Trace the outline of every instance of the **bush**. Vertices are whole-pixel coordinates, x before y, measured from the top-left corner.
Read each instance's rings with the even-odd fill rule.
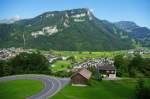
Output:
[[[144,80],[142,79],[141,78],[138,82],[137,86],[136,87],[136,98],[139,99],[150,99],[150,87],[149,86],[145,86],[144,84]]]
[[[75,63],[76,61],[75,56],[71,56],[66,59],[72,62],[70,63]]]
[[[90,54],[92,54],[91,50],[89,53]]]
[[[63,77],[69,77],[73,74],[71,72],[61,71],[57,71],[59,72],[54,72],[53,74],[54,76]]]

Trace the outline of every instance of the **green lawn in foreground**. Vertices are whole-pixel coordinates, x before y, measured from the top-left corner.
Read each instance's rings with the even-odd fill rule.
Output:
[[[66,69],[70,67],[71,67],[71,63],[68,61],[57,61],[53,64],[52,65],[51,67],[52,71],[61,71]]]
[[[119,81],[101,81],[103,82],[92,81],[92,86],[82,87],[74,87],[70,85],[67,86],[63,89],[57,94],[53,97],[50,99],[134,99],[134,95],[136,82],[135,80],[121,80]],[[149,80],[146,82],[150,84],[150,80]]]
[[[11,80],[13,81],[8,81],[0,82],[0,99],[23,99],[28,96],[30,96],[34,94],[39,92],[40,91],[44,88],[44,86],[42,82],[37,80]]]

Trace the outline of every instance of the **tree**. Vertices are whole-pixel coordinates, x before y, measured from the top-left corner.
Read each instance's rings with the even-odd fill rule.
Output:
[[[92,66],[89,66],[87,69],[92,72],[92,78],[96,80],[101,81],[102,79],[101,73],[100,73],[98,69]]]
[[[49,65],[48,61],[44,56],[39,53],[28,53],[24,52],[22,53],[21,53],[15,57],[10,60],[10,64],[12,67],[12,72],[13,74],[28,73],[48,73],[49,71],[48,67]]]
[[[69,60],[73,63],[77,62],[76,61],[75,56],[71,56],[66,59]]]
[[[96,70],[93,72],[94,79],[95,79],[99,81],[103,80],[102,79],[101,73],[100,73],[98,69],[94,69]]]
[[[0,76],[6,76],[11,74],[11,67],[6,63],[8,62],[4,60],[0,60]]]
[[[117,76],[121,76],[119,77],[123,76],[124,73],[127,73],[127,68],[128,62],[127,64],[126,59],[123,58],[123,55],[118,55],[116,56],[115,56],[114,60],[114,64],[117,69]]]
[[[129,76],[131,77],[135,77],[137,72],[137,71],[141,71],[142,65],[143,67],[143,62],[144,62],[142,57],[140,55],[136,55],[131,61],[128,66]]]
[[[140,69],[142,73],[144,73],[145,76],[150,77],[150,58],[146,58],[146,60],[145,58],[142,66],[141,69]]]

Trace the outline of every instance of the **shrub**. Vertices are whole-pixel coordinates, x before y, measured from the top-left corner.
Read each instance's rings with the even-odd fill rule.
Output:
[[[139,99],[150,99],[150,87],[149,86],[145,86],[144,84],[144,80],[143,79],[139,79],[141,80],[138,80],[138,83],[136,87],[136,98]]]
[[[61,71],[57,71],[59,72],[54,72],[53,74],[54,76],[63,77],[69,77],[73,74],[71,72]]]

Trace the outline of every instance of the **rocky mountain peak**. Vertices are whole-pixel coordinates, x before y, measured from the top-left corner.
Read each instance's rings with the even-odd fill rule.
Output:
[[[1,44],[0,46],[7,46],[5,45],[12,46],[12,44],[8,44],[6,43],[12,42],[13,42],[13,46],[25,46],[28,48],[32,48],[47,49],[51,48],[57,50],[96,50],[110,50],[123,49],[132,48],[132,44],[131,40],[127,37],[126,36],[126,32],[123,31],[117,28],[111,23],[107,21],[102,21],[96,18],[89,9],[85,8],[81,8],[77,9],[68,10],[60,11],[50,11],[42,14],[34,18],[21,20],[9,25],[1,25],[0,28],[0,34]],[[2,42],[7,38],[12,38],[7,42]]]

